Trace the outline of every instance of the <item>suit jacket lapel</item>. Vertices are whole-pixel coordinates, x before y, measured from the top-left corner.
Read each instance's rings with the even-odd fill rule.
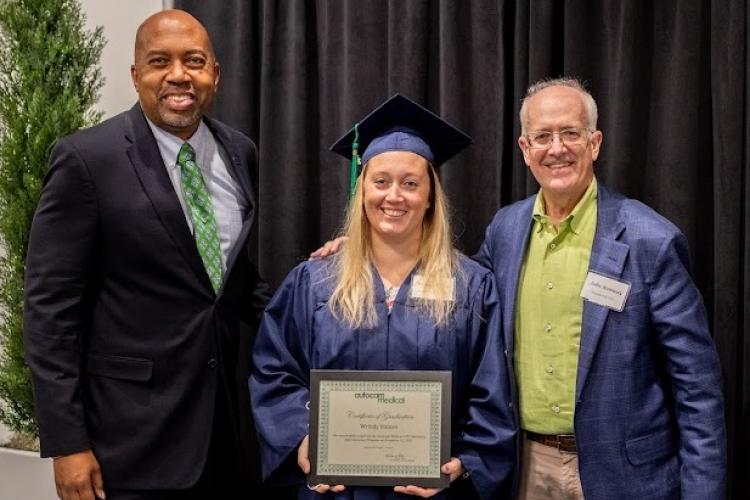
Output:
[[[624,225],[619,219],[619,202],[606,188],[599,184],[597,188],[597,220],[589,267],[589,271],[616,279],[620,279],[629,250],[629,246],[617,240],[625,229]],[[581,393],[590,369],[593,357],[610,311],[607,307],[584,301],[577,377],[576,384],[576,401],[580,401]]]
[[[231,176],[238,184],[248,200],[250,201],[251,206],[247,213],[252,213],[254,206],[254,194],[252,190],[252,181],[250,178],[250,169],[240,154],[235,144],[231,139],[224,126],[212,119],[204,116],[204,121],[220,145],[226,152],[230,162],[227,167]]]
[[[515,324],[518,287],[521,270],[529,240],[530,231],[533,226],[532,217],[535,195],[523,201],[524,205],[517,213],[517,218],[512,222],[514,230],[513,235],[509,243],[510,247],[506,257],[511,260],[508,264],[508,272],[504,280],[505,292],[503,326],[505,345],[510,347],[514,346]]]
[[[224,127],[212,119],[206,118],[205,122],[220,145],[226,152],[230,162],[227,166],[231,176],[238,184],[243,192],[248,203],[247,210],[243,220],[243,226],[227,258],[227,269],[224,281],[219,293],[221,294],[237,259],[245,247],[255,216],[255,198],[250,177],[250,168],[231,140]]]
[[[154,207],[167,232],[173,240],[190,267],[203,282],[208,290],[213,290],[193,237],[186,221],[185,216],[158,149],[156,141],[142,113],[140,107],[137,103],[127,114],[129,125],[127,135],[128,140],[132,143],[127,152],[144,190]]]

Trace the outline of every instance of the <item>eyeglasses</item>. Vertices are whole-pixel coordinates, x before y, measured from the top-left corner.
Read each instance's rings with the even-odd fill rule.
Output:
[[[568,128],[555,132],[543,130],[530,132],[526,135],[527,140],[531,149],[549,149],[552,145],[554,140],[554,136],[557,135],[560,141],[566,145],[579,145],[585,143],[588,138],[586,134],[590,131],[585,128]]]

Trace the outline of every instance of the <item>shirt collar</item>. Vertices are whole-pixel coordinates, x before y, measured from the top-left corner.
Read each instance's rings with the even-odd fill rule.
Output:
[[[170,160],[167,165],[170,168],[175,168],[178,154],[182,146],[185,142],[189,143],[196,153],[196,157],[200,159],[207,146],[210,135],[210,131],[203,120],[201,120],[198,128],[194,134],[186,141],[162,129],[156,125],[146,117],[147,122],[151,129],[163,158]],[[204,162],[198,161],[198,165],[201,169]]]
[[[579,226],[584,213],[588,212],[595,203],[597,196],[597,179],[594,177],[584,194],[572,211],[560,224],[561,231],[569,227],[574,234],[579,234]],[[539,223],[537,231],[541,231],[548,222],[548,217],[545,211],[543,194],[540,188],[535,200],[532,216],[535,221]]]

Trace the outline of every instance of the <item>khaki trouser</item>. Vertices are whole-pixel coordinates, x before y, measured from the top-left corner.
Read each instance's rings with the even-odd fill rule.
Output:
[[[576,453],[560,451],[555,448],[524,438],[523,443],[521,471],[521,481],[518,498],[520,500],[584,500],[578,468],[578,458]]]

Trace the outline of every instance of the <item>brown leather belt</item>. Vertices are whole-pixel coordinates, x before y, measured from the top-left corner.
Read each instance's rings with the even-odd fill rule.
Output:
[[[527,438],[531,440],[542,444],[548,446],[556,448],[561,451],[576,453],[576,441],[574,435],[544,435],[526,431],[525,433]]]

